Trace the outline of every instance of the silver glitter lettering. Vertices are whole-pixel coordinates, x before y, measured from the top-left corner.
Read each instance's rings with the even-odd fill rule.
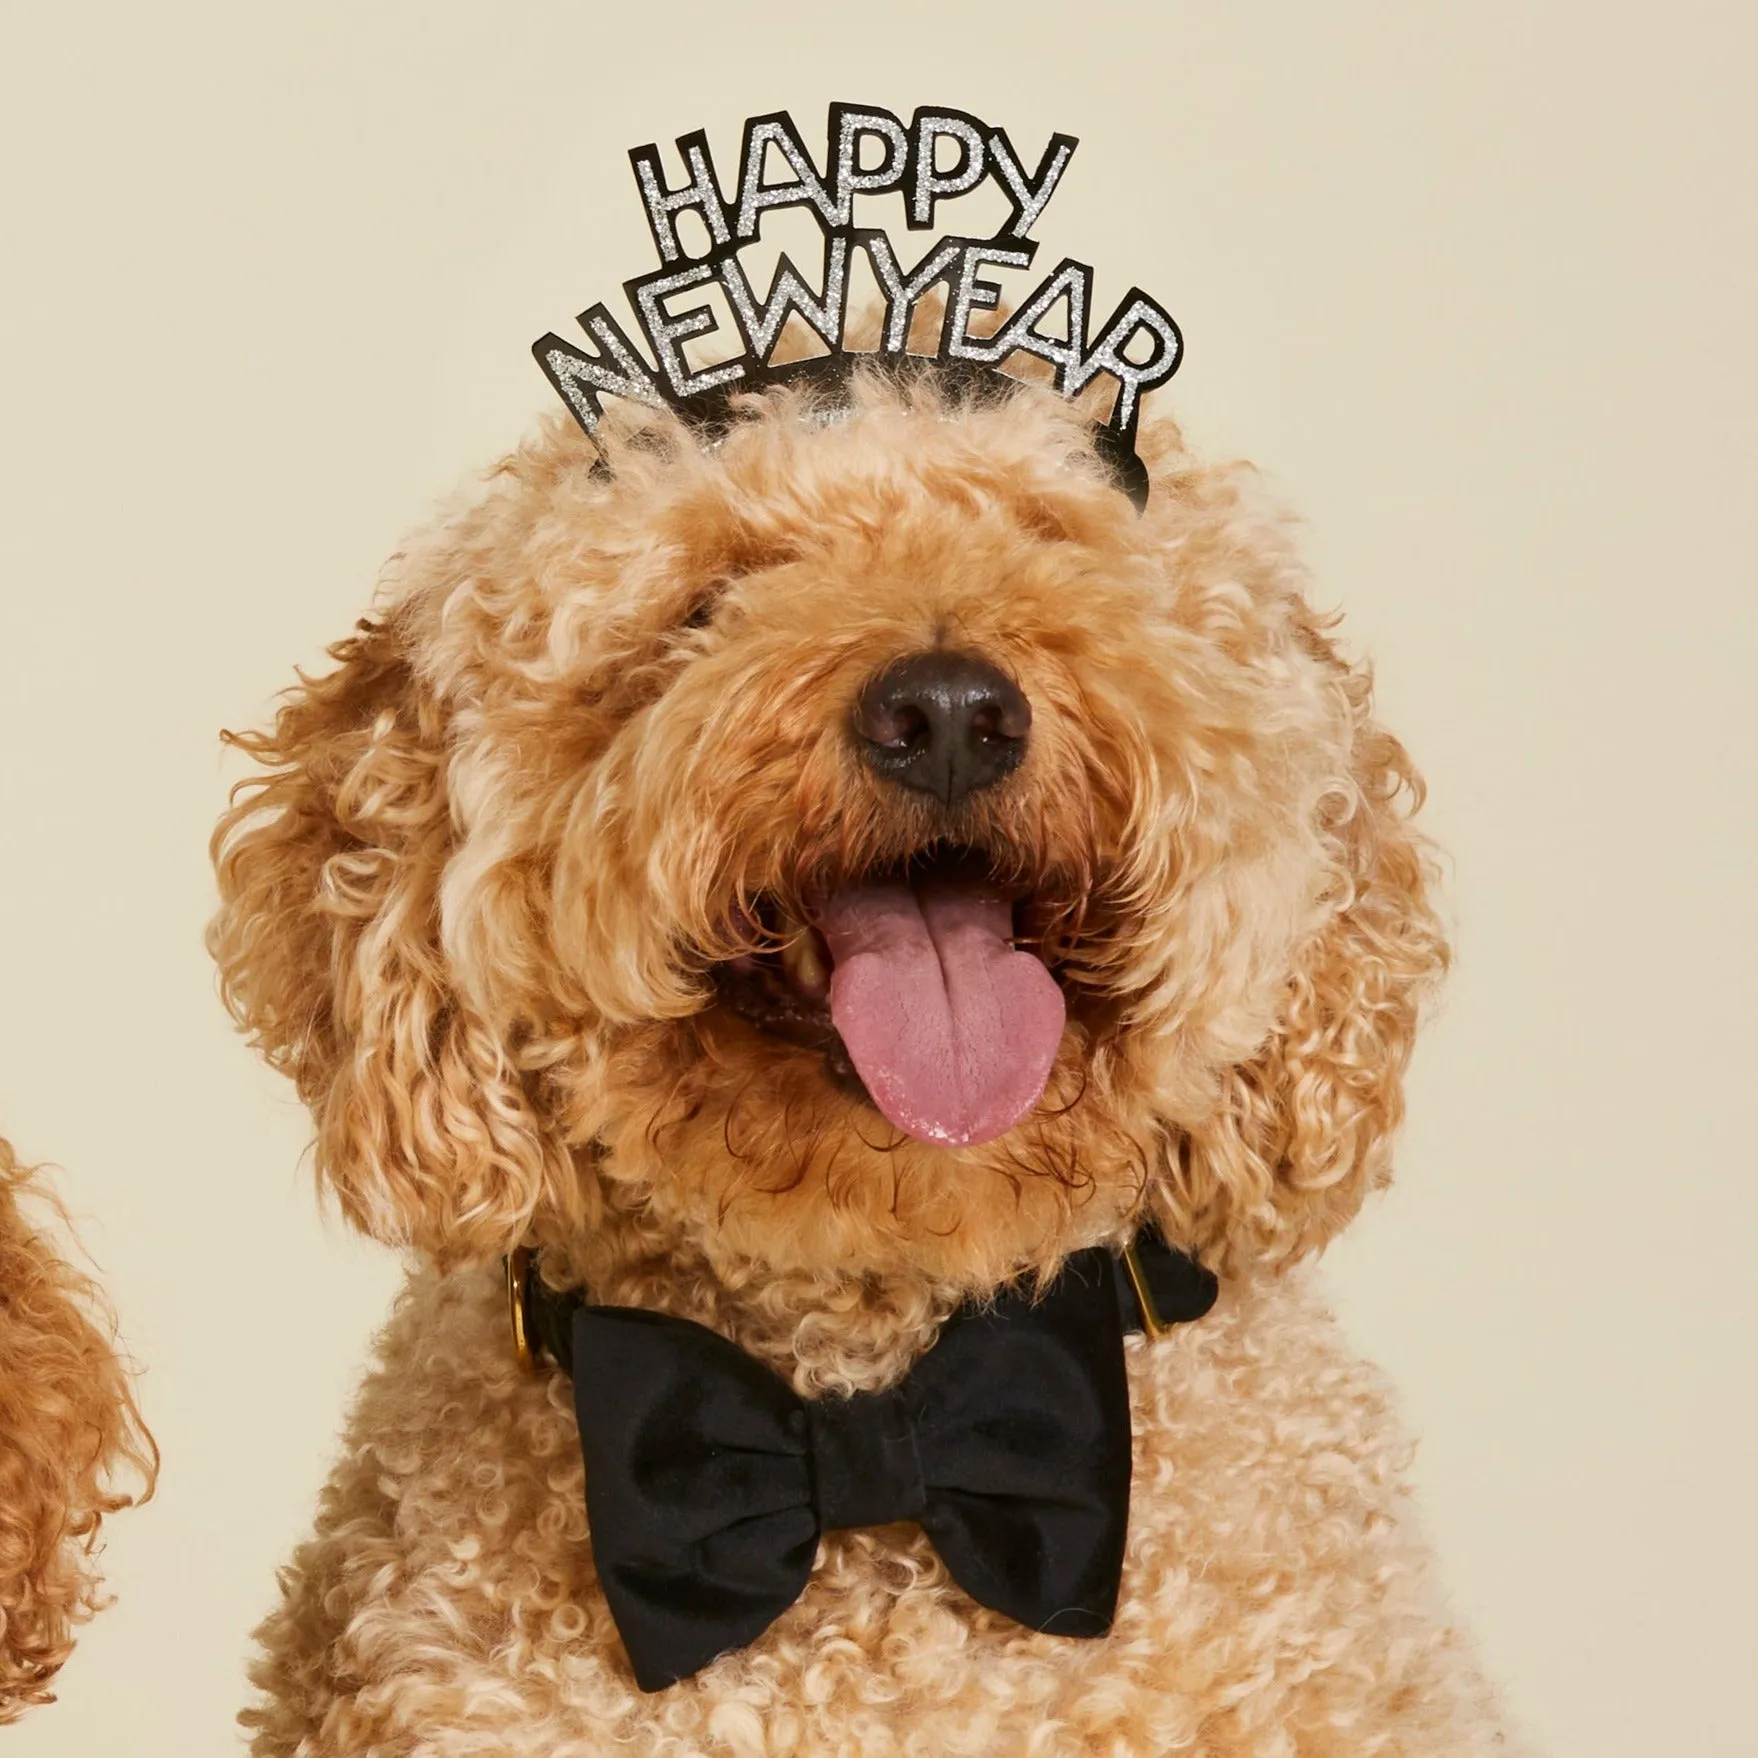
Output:
[[[739,185],[736,235],[742,242],[757,238],[760,214],[768,210],[808,204],[816,209],[825,227],[846,224],[846,216],[823,182],[788,117],[763,118],[747,125],[746,144]],[[763,182],[764,161],[769,145],[774,145],[792,169],[794,181],[772,185]]]
[[[720,276],[751,357],[760,365],[766,362],[790,314],[797,313],[832,352],[840,351],[845,307],[849,240],[845,234],[827,236],[823,294],[815,296],[785,254],[780,258],[767,301],[759,306],[737,257],[724,258],[719,267]]]
[[[684,181],[671,188],[656,144],[629,154],[662,267],[626,284],[652,364],[600,305],[581,315],[587,348],[546,334],[532,348],[544,372],[588,433],[601,421],[604,396],[684,405],[686,418],[713,417],[719,403],[689,404],[724,386],[774,383],[771,357],[796,319],[829,351],[833,373],[847,367],[844,345],[854,248],[864,249],[885,302],[879,357],[896,360],[907,354],[914,320],[931,287],[946,286],[946,317],[930,358],[995,368],[1022,352],[1048,362],[1063,396],[1076,397],[1103,373],[1119,386],[1103,438],[1131,498],[1140,506],[1145,476],[1132,448],[1145,394],[1171,377],[1182,362],[1183,338],[1170,314],[1134,287],[1089,342],[1093,286],[1092,268],[1065,258],[988,337],[971,334],[977,312],[1000,313],[1002,286],[988,271],[1025,269],[1038,251],[1030,236],[1060,185],[1078,142],[1054,132],[1034,166],[1028,166],[1005,131],[957,110],[919,107],[906,123],[883,107],[831,104],[822,166],[814,160],[791,117],[780,111],[746,121],[736,190],[723,194],[703,130],[675,140]],[[932,226],[938,203],[975,190],[992,179],[1010,213],[992,237],[940,236],[907,271],[885,231],[854,227],[856,198],[899,191],[911,230]],[[765,213],[793,207],[812,213],[826,236],[821,291],[783,253],[761,299],[736,252],[759,237]],[[700,303],[672,311],[667,301],[717,285],[745,351],[735,359],[692,371],[687,343],[715,331],[719,306]],[[692,256],[680,235],[680,217],[697,215],[708,247]],[[772,153],[778,182],[766,180]]]
[[[854,236],[865,248],[886,302],[886,316],[880,352],[899,355],[905,348],[913,309],[928,288],[943,278],[958,259],[963,245],[957,240],[941,240],[907,276],[902,272],[889,238],[879,231],[860,231]]]
[[[834,189],[840,225],[852,222],[852,204],[854,195],[884,193],[901,187],[908,166],[909,136],[901,122],[887,111],[834,106],[831,113],[834,132]],[[860,167],[860,143],[865,138],[877,138],[885,144],[881,164],[868,170]]]
[[[986,174],[986,149],[981,129],[968,119],[948,113],[925,111],[917,111],[913,149],[909,218],[910,226],[923,229],[932,223],[936,200],[960,195],[974,188]],[[939,139],[951,138],[960,144],[960,161],[950,172],[942,173],[936,168],[936,149]]]
[[[979,269],[986,266],[1021,268],[1030,265],[1033,253],[1030,246],[1012,248],[992,243],[965,246],[948,307],[943,351],[952,358],[984,364],[992,363],[1001,357],[991,351],[991,344],[969,336],[969,322],[973,310],[994,310],[999,302],[1000,286],[977,278]]]
[[[540,339],[534,350],[547,377],[585,430],[592,433],[602,415],[601,395],[607,394],[659,406],[665,400],[658,383],[603,305],[596,305],[579,316],[581,326],[602,351],[594,358],[551,333]]]
[[[1183,342],[1177,325],[1165,311],[1138,289],[1132,289],[1079,365],[1068,376],[1063,390],[1069,395],[1077,394],[1099,371],[1117,378],[1120,388],[1109,425],[1127,439],[1134,434],[1142,394],[1171,377],[1178,364]],[[1126,357],[1125,350],[1139,333],[1153,336],[1157,345],[1148,362],[1136,363]]]
[[[690,259],[677,234],[677,214],[692,209],[700,214],[715,248],[729,243],[732,239],[705,139],[700,133],[680,138],[678,144],[689,180],[675,191],[665,187],[656,144],[634,149],[630,155],[651,231],[664,265]]]
[[[715,278],[716,268],[712,263],[699,262],[671,274],[654,277],[635,285],[635,297],[643,328],[654,349],[657,361],[674,397],[682,401],[743,377],[745,368],[737,362],[692,372],[680,346],[684,341],[713,331],[717,327],[710,307],[698,305],[678,314],[665,310],[662,300]]]
[[[1004,231],[1015,237],[1024,238],[1045,209],[1072,157],[1077,142],[1070,135],[1054,134],[1035,173],[1028,177],[1004,130],[996,130],[989,136],[988,143],[991,158],[1000,180],[1007,189],[1015,213]]]
[[[987,344],[971,344],[987,351],[966,356],[996,365],[1015,351],[1026,351],[1055,364],[1058,388],[1066,388],[1069,377],[1079,369],[1085,352],[1087,316],[1091,290],[1091,270],[1071,259],[1065,259]],[[1067,299],[1067,340],[1043,334],[1036,327],[1055,305]]]

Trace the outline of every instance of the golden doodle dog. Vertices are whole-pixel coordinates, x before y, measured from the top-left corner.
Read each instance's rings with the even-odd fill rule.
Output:
[[[68,1259],[44,1222],[62,1216],[52,1194],[0,1139],[0,1724],[12,1723],[31,1706],[55,1701],[51,1685],[73,1649],[76,1629],[105,1605],[98,1563],[98,1541],[104,1518],[151,1495],[158,1467],[156,1447],[141,1420],[127,1372],[116,1354],[113,1319],[97,1285]]]
[[[1044,388],[965,399],[936,375],[859,371],[837,420],[797,389],[767,390],[709,447],[665,411],[607,418],[597,450],[559,416],[496,467],[482,496],[394,564],[381,607],[240,746],[259,763],[214,838],[223,905],[210,934],[231,1011],[313,1109],[318,1170],[357,1226],[411,1253],[411,1271],[318,1512],[261,1633],[249,1726],[258,1758],[601,1754],[1250,1754],[1273,1758],[1502,1751],[1500,1713],[1431,1583],[1402,1480],[1407,1453],[1379,1375],[1353,1357],[1299,1268],[1385,1183],[1419,1006],[1447,962],[1424,847],[1408,821],[1421,787],[1243,470],[1200,463],[1167,420],[1141,429],[1152,494],[1140,516],[1110,482],[1079,410]],[[663,1505],[672,1455],[649,1456],[583,1472],[577,1415],[676,1389],[648,1342],[739,1359],[824,1478],[878,1473],[895,1430],[819,1420],[826,1409],[875,1410],[959,1327],[1000,1340],[976,1395],[1013,1399],[1005,1349],[1075,1261],[1104,1264],[1148,1224],[1219,1277],[1212,1312],[1121,1345],[1127,1528],[1115,1604],[1057,1634],[967,1592],[955,1534],[906,1495],[804,1516],[785,1588],[719,1652],[745,1565],[661,1506],[645,1562],[613,1501],[643,1469]],[[523,1366],[510,1333],[501,1259],[535,1252],[525,1324],[582,1289],[604,1350],[562,1373],[563,1343]],[[714,1658],[630,1663],[643,1618],[700,1618]],[[1057,1541],[989,1556],[996,1568],[1057,1567]],[[1072,1475],[1053,1423],[1024,1444]]]

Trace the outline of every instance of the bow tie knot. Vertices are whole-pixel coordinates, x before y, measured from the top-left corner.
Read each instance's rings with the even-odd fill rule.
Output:
[[[904,1386],[877,1393],[825,1398],[806,1403],[804,1411],[815,1502],[822,1531],[920,1520],[926,1509],[926,1492],[911,1412],[907,1406],[908,1388]]]

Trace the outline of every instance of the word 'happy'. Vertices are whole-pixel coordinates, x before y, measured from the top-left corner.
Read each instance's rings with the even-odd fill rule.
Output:
[[[1005,133],[963,112],[922,107],[907,124],[880,107],[832,104],[822,170],[786,112],[746,122],[736,190],[726,197],[702,130],[677,139],[682,179],[668,183],[657,144],[631,149],[630,158],[662,267],[623,284],[653,359],[650,365],[601,302],[578,317],[596,354],[548,333],[533,346],[537,361],[584,429],[593,432],[606,394],[658,405],[683,405],[741,388],[756,389],[787,371],[769,360],[789,317],[798,317],[837,360],[861,359],[843,348],[854,253],[864,255],[885,302],[877,358],[904,357],[913,314],[931,288],[946,288],[946,310],[936,359],[995,368],[1019,351],[1052,363],[1057,391],[1072,398],[1102,373],[1119,385],[1108,427],[1125,447],[1132,443],[1143,395],[1173,375],[1183,354],[1179,327],[1159,304],[1134,286],[1092,334],[1092,268],[1065,257],[991,336],[972,334],[973,313],[998,309],[1003,291],[984,270],[1029,268],[1038,246],[1027,234],[1043,213],[1078,145],[1074,137],[1054,133],[1035,168],[1028,168]],[[885,231],[854,226],[854,198],[902,192],[910,230],[930,230],[938,202],[969,194],[987,181],[997,184],[1011,211],[992,238],[943,235],[907,267]],[[764,213],[793,208],[809,210],[825,235],[821,289],[815,291],[783,252],[766,296],[759,298],[738,258],[739,249],[756,240]],[[685,356],[684,345],[719,328],[709,305],[679,301],[712,283],[722,290],[745,350],[739,357],[696,369]],[[705,228],[708,250],[693,256],[680,238],[679,221],[688,213]],[[765,171],[773,150],[789,174],[772,182]],[[1146,340],[1146,358],[1129,357]]]

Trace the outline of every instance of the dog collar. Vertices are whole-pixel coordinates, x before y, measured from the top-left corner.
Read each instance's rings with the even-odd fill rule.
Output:
[[[1190,1255],[1166,1243],[1157,1226],[1148,1225],[1117,1253],[1098,1246],[1076,1254],[1070,1261],[1103,1260],[1103,1271],[1114,1293],[1124,1331],[1158,1340],[1178,1325],[1202,1318],[1214,1306],[1219,1286],[1216,1276]],[[572,1322],[574,1311],[591,1303],[585,1288],[558,1291],[548,1286],[537,1272],[538,1253],[529,1248],[517,1248],[503,1260],[509,1326],[515,1358],[529,1371],[545,1359],[572,1378]]]

